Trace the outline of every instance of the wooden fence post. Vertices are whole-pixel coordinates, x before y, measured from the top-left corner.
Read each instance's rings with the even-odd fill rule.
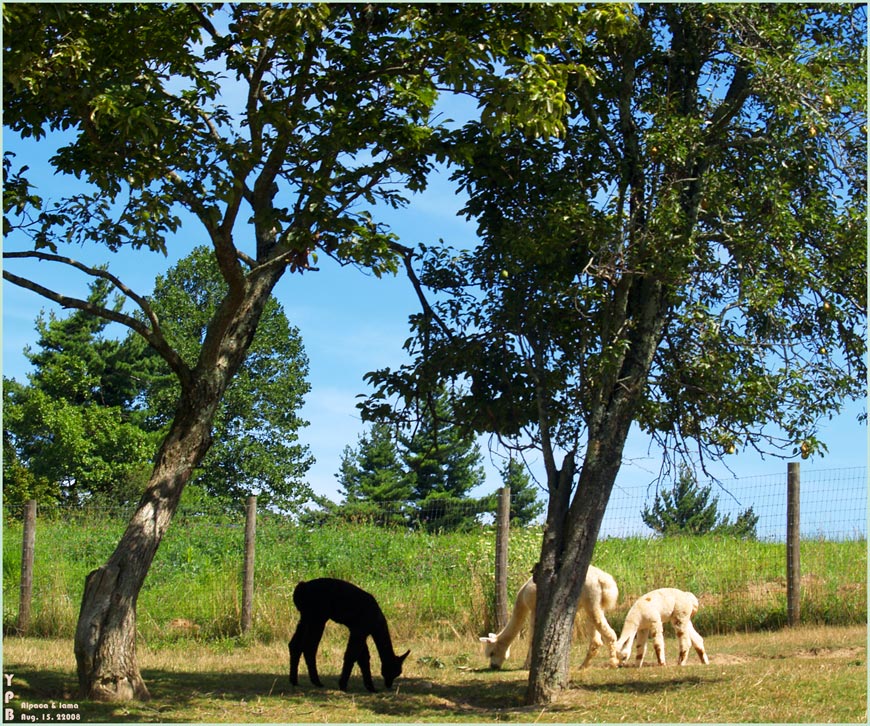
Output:
[[[788,463],[787,476],[787,605],[787,618],[789,626],[794,626],[800,623],[800,469],[800,463]]]
[[[496,631],[500,631],[508,622],[508,595],[507,591],[508,569],[508,552],[510,505],[510,486],[504,486],[499,491],[498,500],[496,530],[495,575],[495,591]]]
[[[245,528],[243,576],[243,593],[241,619],[241,632],[246,633],[251,628],[253,615],[254,579],[256,519],[257,513],[257,496],[248,496],[247,500]]]
[[[35,545],[35,535],[37,504],[35,500],[28,500],[24,508],[20,592],[17,630],[20,635],[25,635],[29,627],[31,610]]]

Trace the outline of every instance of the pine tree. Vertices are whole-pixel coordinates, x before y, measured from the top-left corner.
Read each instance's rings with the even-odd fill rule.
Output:
[[[345,501],[337,507],[326,506],[327,512],[347,518],[365,517],[380,522],[394,522],[400,519],[406,524],[425,527],[430,530],[453,529],[471,525],[487,505],[469,496],[469,491],[483,482],[484,475],[479,448],[473,437],[460,431],[451,421],[452,409],[448,396],[443,391],[434,401],[434,406],[415,429],[398,434],[387,424],[375,423],[370,431],[360,437],[356,447],[345,447],[337,476]],[[390,511],[384,509],[386,502],[391,504]]]
[[[712,485],[700,486],[693,471],[686,466],[681,466],[678,479],[670,490],[663,490],[656,494],[651,508],[645,507],[642,513],[643,522],[657,533],[666,536],[685,534],[698,535],[712,533],[754,538],[758,517],[751,508],[741,512],[733,524],[727,516],[718,517],[718,497],[711,497]]]
[[[76,310],[65,317],[40,314],[35,323],[39,336],[35,346],[25,348],[25,354],[33,366],[27,384],[4,380],[3,431],[4,494],[9,502],[33,496],[41,501],[91,502],[121,504],[137,500],[145,486],[156,446],[155,438],[137,425],[134,387],[127,383],[120,342],[105,336],[107,321]],[[90,286],[87,300],[91,304],[109,307],[109,287],[103,279],[97,279]]]
[[[542,513],[544,506],[543,502],[538,499],[536,489],[523,464],[511,458],[501,469],[503,484],[510,487],[510,521],[512,525],[526,526]]]
[[[449,396],[442,389],[434,400],[434,405],[425,409],[421,422],[412,435],[402,437],[403,459],[413,478],[413,499],[417,503],[419,522],[429,530],[452,529],[466,527],[475,521],[480,509],[480,503],[468,497],[469,491],[484,481],[484,471],[481,465],[481,454],[473,435],[463,432],[452,422],[453,414]]]
[[[390,427],[385,424],[375,424],[369,432],[360,436],[356,448],[346,446],[342,454],[340,471],[337,476],[347,504],[351,504],[366,501],[381,503],[403,501],[411,498],[412,488],[410,478],[402,465],[395,437]]]

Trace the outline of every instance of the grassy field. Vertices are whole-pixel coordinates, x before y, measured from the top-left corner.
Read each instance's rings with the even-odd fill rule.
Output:
[[[423,626],[433,637],[475,637],[492,629],[494,590],[494,532],[484,527],[469,533],[430,534],[357,525],[306,528],[263,517],[258,524],[253,632],[244,637],[247,642],[287,641],[297,620],[291,592],[298,581],[324,575],[347,578],[375,594],[394,626],[413,638]],[[631,603],[645,591],[671,585],[696,592],[702,605],[695,622],[702,633],[713,634],[781,628],[786,622],[785,544],[707,537],[659,539],[608,539],[598,543],[593,563],[614,575],[620,590],[620,605],[608,618],[618,630]],[[183,514],[176,518],[158,552],[139,598],[139,631],[144,643],[156,647],[180,639],[214,643],[239,638],[243,528],[236,522]],[[64,638],[73,635],[85,575],[107,559],[125,526],[125,520],[94,516],[59,520],[38,519],[31,635]],[[802,619],[806,624],[843,625],[867,623],[867,550],[865,541],[835,542],[812,540],[802,542]],[[7,521],[3,538],[3,631],[13,626],[17,618],[21,551],[21,524]],[[540,529],[515,530],[510,534],[510,599],[527,578],[540,550]]]
[[[576,670],[585,649],[577,646],[572,651],[572,683],[555,705],[545,709],[522,706],[528,672],[518,669],[525,651],[523,642],[503,671],[488,670],[476,639],[410,636],[403,631],[396,634],[397,648],[412,648],[403,673],[389,693],[367,694],[355,670],[347,694],[336,689],[346,629],[329,625],[318,662],[325,689],[312,687],[303,667],[298,688],[288,684],[286,642],[242,646],[229,641],[165,643],[156,648],[141,642],[139,655],[144,677],[152,693],[152,701],[120,706],[76,701],[74,694],[75,670],[70,639],[5,638],[3,672],[13,674],[12,689],[16,696],[10,704],[17,722],[24,713],[42,721],[45,714],[87,721],[132,722],[581,722],[740,722],[867,723],[866,626],[806,627],[770,632],[704,636],[711,663],[702,667],[693,654],[688,666],[609,669],[601,654],[586,671]],[[669,628],[666,634],[668,662],[675,661],[676,640]],[[47,708],[21,708],[23,702]]]

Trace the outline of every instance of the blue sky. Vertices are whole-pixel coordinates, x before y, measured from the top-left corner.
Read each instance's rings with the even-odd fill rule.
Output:
[[[292,324],[299,328],[310,360],[310,391],[302,414],[311,424],[300,435],[317,460],[308,475],[315,492],[338,499],[336,472],[343,447],[354,444],[364,428],[355,406],[358,395],[367,392],[362,376],[370,370],[399,364],[403,359],[402,343],[408,336],[407,316],[417,311],[417,299],[408,280],[402,276],[378,279],[351,267],[342,268],[329,259],[321,259],[318,273],[287,274],[277,286],[277,297]],[[438,174],[425,193],[415,196],[407,208],[386,213],[384,217],[405,245],[438,243],[439,238],[458,246],[471,246],[476,239],[474,224],[456,215],[463,203],[444,174]],[[30,366],[23,354],[24,346],[36,342],[34,322],[40,310],[60,310],[47,300],[3,281],[3,374],[23,381]],[[150,251],[113,255],[102,250],[68,249],[61,252],[90,261],[109,259],[112,270],[137,292],[150,292],[154,278],[204,240],[198,236],[175,239],[168,258]],[[865,466],[867,462],[867,428],[855,420],[866,404],[859,402],[845,407],[843,413],[821,426],[820,437],[830,448],[826,457],[813,456],[802,465],[811,469]],[[614,495],[648,485],[658,473],[661,456],[641,433],[636,432],[630,437]],[[711,468],[727,487],[736,478],[784,473],[786,465],[780,458],[762,458],[753,452],[739,452]],[[43,173],[47,145],[35,150],[32,142],[19,146],[7,138],[7,149],[20,149],[20,159],[25,159],[44,186],[40,190],[47,198],[61,193],[64,181]],[[87,279],[42,262],[30,265],[42,282],[62,285],[63,291],[81,295],[87,290]],[[481,439],[488,479],[478,493],[486,493],[500,487],[501,452],[488,453],[486,439]],[[752,503],[752,493],[738,488],[732,490],[744,508]],[[541,464],[532,460],[532,471],[540,478],[544,477]],[[23,270],[24,265],[16,261],[8,269]]]
[[[402,342],[409,336],[408,316],[418,310],[418,301],[407,278],[376,278],[352,267],[342,268],[331,260],[321,258],[319,272],[285,275],[275,293],[292,325],[299,327],[310,363],[310,391],[302,414],[311,423],[300,435],[316,459],[308,478],[315,492],[338,500],[337,472],[343,447],[355,444],[364,428],[356,408],[357,396],[368,392],[362,376],[373,369],[398,365],[403,359]],[[413,196],[407,209],[386,210],[375,220],[387,222],[405,245],[436,244],[441,239],[454,246],[471,247],[476,242],[475,224],[456,215],[463,203],[444,173],[435,173],[426,192]],[[2,290],[3,376],[24,380],[30,367],[22,351],[36,340],[34,322],[40,311],[59,310],[49,301],[4,281]],[[145,251],[112,254],[103,249],[68,248],[58,251],[92,264],[108,260],[111,271],[138,293],[150,293],[154,279],[206,238],[183,231],[170,242],[169,257]],[[845,406],[841,414],[821,424],[818,437],[829,446],[826,456],[814,456],[802,464],[809,469],[867,466],[867,428],[856,420],[867,404],[863,401]],[[23,142],[6,134],[3,148],[18,152],[18,162],[31,166],[28,174],[42,196],[50,200],[70,191],[70,181],[52,175],[47,163],[56,145],[49,140]],[[752,491],[742,491],[738,478],[785,473],[785,461],[743,450],[708,468],[733,492],[743,507],[752,504]],[[642,434],[633,431],[627,446],[615,493],[649,486],[659,472],[661,455]],[[47,263],[10,262],[9,269],[26,276],[30,270],[42,282],[67,294],[85,295],[88,279]],[[480,440],[486,462],[487,478],[477,494],[492,492],[502,484],[497,472],[503,452],[489,453],[486,438]],[[543,482],[542,462],[530,460],[532,472]],[[856,492],[866,503],[866,490]],[[13,237],[9,248],[18,248]]]

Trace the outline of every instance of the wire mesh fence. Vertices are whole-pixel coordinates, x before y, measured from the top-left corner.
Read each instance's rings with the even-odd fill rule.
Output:
[[[819,470],[803,470],[801,474],[800,529],[802,538],[839,541],[866,539],[868,486],[866,467]],[[784,465],[781,474],[735,478],[731,480],[699,482],[700,487],[711,487],[711,499],[716,498],[718,512],[732,521],[742,512],[750,508],[758,518],[756,538],[767,541],[784,541],[786,536],[786,521],[787,472]],[[614,489],[603,521],[600,537],[648,537],[654,533],[642,522],[641,512],[653,502],[656,492],[655,486],[641,483],[633,485],[618,484]]]
[[[472,637],[494,627],[495,496],[472,502],[443,501],[437,509],[420,509],[403,502],[330,514],[319,512],[292,518],[261,510],[257,516],[253,637],[288,637],[297,618],[291,595],[297,581],[320,576],[344,577],[375,593],[406,635],[424,622],[433,635]],[[782,476],[747,478],[716,490],[720,512],[731,517],[750,506],[758,516],[757,538],[711,537],[655,537],[639,516],[656,494],[646,486],[615,488],[592,561],[618,580],[621,604],[608,617],[617,629],[634,599],[652,589],[671,585],[696,592],[703,605],[696,624],[706,632],[779,626],[786,622],[785,470]],[[185,637],[219,638],[239,635],[242,606],[242,565],[244,549],[244,506],[235,511],[180,508],[157,553],[139,598],[139,630],[146,642]],[[806,622],[866,622],[866,469],[803,471],[801,531],[802,617]],[[37,519],[30,628],[32,635],[70,636],[73,632],[86,574],[107,560],[123,532],[133,507],[40,508]],[[21,511],[9,506],[4,510],[3,553],[4,631],[15,630],[19,606],[22,541]],[[509,603],[528,576],[540,552],[542,527],[537,525],[510,528],[508,563]]]

